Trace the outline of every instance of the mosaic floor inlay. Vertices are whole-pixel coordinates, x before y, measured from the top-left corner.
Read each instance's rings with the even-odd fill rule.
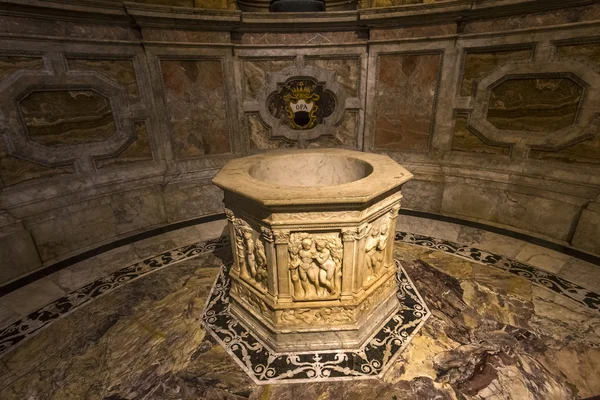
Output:
[[[482,263],[522,277],[527,279],[533,283],[547,288],[555,292],[565,296],[577,302],[600,312],[600,294],[591,291],[583,287],[568,281],[553,274],[536,268],[521,262],[496,254],[449,241],[411,233],[399,232],[394,240],[438,250]]]
[[[186,260],[220,249],[226,250],[229,245],[229,238],[221,237],[207,241],[185,246],[159,254],[121,269],[109,275],[92,282],[0,329],[0,357],[12,350],[18,345],[55,321],[88,303],[99,296],[110,292],[127,283],[172,264]],[[540,270],[524,263],[496,254],[442,239],[402,232],[398,232],[395,239],[399,242],[430,248],[488,265],[522,277],[535,284],[567,297],[589,308],[600,312],[600,295],[548,272]]]
[[[223,267],[216,281],[208,301],[203,320],[207,329],[257,384],[266,384],[373,378],[381,377],[422,326],[431,314],[424,302],[397,260],[398,271],[396,279],[398,286],[397,296],[402,305],[401,309],[390,317],[365,345],[359,351],[347,351],[343,350],[295,353],[274,353],[264,345],[234,317],[229,312],[229,295],[230,281],[227,268]]]

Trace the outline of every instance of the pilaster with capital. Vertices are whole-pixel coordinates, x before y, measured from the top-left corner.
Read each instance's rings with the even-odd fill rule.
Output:
[[[265,227],[260,227],[261,231],[262,237],[266,245],[266,250],[268,262],[268,266],[267,267],[269,271],[273,271],[273,273],[269,273],[267,282],[268,290],[269,294],[273,299],[277,297],[278,293],[278,286],[277,281],[278,273],[276,259],[277,261],[275,243],[275,238],[273,234],[273,231]]]
[[[281,230],[277,231],[273,231],[274,240],[276,252],[277,267],[276,271],[277,281],[278,302],[292,302],[289,274],[289,257],[288,252],[290,232],[285,230]]]
[[[239,274],[240,270],[239,267],[240,263],[237,249],[238,245],[236,241],[236,235],[234,221],[235,223],[235,216],[232,210],[228,209],[229,208],[224,208],[224,213],[228,221],[228,229],[230,238],[231,246],[233,250],[233,258],[234,262],[232,270],[232,273]]]
[[[359,233],[358,229],[354,227],[354,228],[342,228],[343,254],[343,259],[344,273],[342,277],[342,285],[341,300],[352,299],[353,295],[353,278],[355,274],[355,270],[354,269],[359,267],[359,264],[355,263],[357,243]]]

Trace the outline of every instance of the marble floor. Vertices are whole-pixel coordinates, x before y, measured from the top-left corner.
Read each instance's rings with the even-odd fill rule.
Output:
[[[381,379],[337,382],[314,382],[280,385],[257,385],[201,325],[203,307],[222,265],[231,262],[222,220],[171,232],[119,248],[71,266],[10,293],[0,298],[0,399],[366,399],[579,399],[600,394],[600,266],[516,239],[468,227],[401,215],[394,253],[433,314]]]

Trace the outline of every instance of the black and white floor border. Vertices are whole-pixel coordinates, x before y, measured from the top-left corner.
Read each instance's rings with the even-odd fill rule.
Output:
[[[537,285],[551,290],[557,293],[567,297],[593,310],[600,311],[600,294],[591,291],[556,275],[539,269],[527,264],[496,254],[446,240],[433,238],[428,236],[399,232],[395,238],[396,241],[429,248],[451,254],[473,261],[492,266],[499,269],[524,278]]]
[[[401,353],[431,314],[424,302],[398,261],[395,262],[398,268],[396,278],[398,289],[397,296],[402,306],[396,313],[392,314],[359,350],[338,350],[284,353],[274,353],[229,313],[229,294],[230,282],[227,266],[222,268],[207,302],[203,319],[206,328],[256,384],[273,384],[364,379],[381,377]]]
[[[225,237],[218,238],[170,250],[123,268],[113,273],[89,283],[25,316],[20,319],[0,328],[0,358],[57,320],[73,312],[91,301],[128,283],[168,266],[229,246],[229,239]],[[396,236],[396,240],[418,246],[427,247],[501,269],[525,278],[536,284],[569,298],[593,310],[600,312],[600,295],[548,272],[543,271],[529,265],[499,255],[449,241],[421,235],[399,232]]]

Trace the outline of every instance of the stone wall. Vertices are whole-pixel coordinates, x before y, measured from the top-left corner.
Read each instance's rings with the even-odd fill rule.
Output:
[[[221,211],[221,192],[209,183],[214,174],[231,158],[282,147],[340,147],[388,154],[414,173],[415,179],[405,186],[403,207],[488,223],[522,231],[600,254],[600,76],[600,3],[574,0],[573,7],[561,9],[556,1],[452,1],[345,12],[302,15],[274,15],[164,7],[136,3],[71,1],[65,2],[15,0],[0,7],[0,133],[0,258],[4,261],[0,281],[5,282],[113,240],[164,225]],[[279,80],[310,72],[337,101],[335,111],[318,129],[293,136],[270,119],[266,96]]]

